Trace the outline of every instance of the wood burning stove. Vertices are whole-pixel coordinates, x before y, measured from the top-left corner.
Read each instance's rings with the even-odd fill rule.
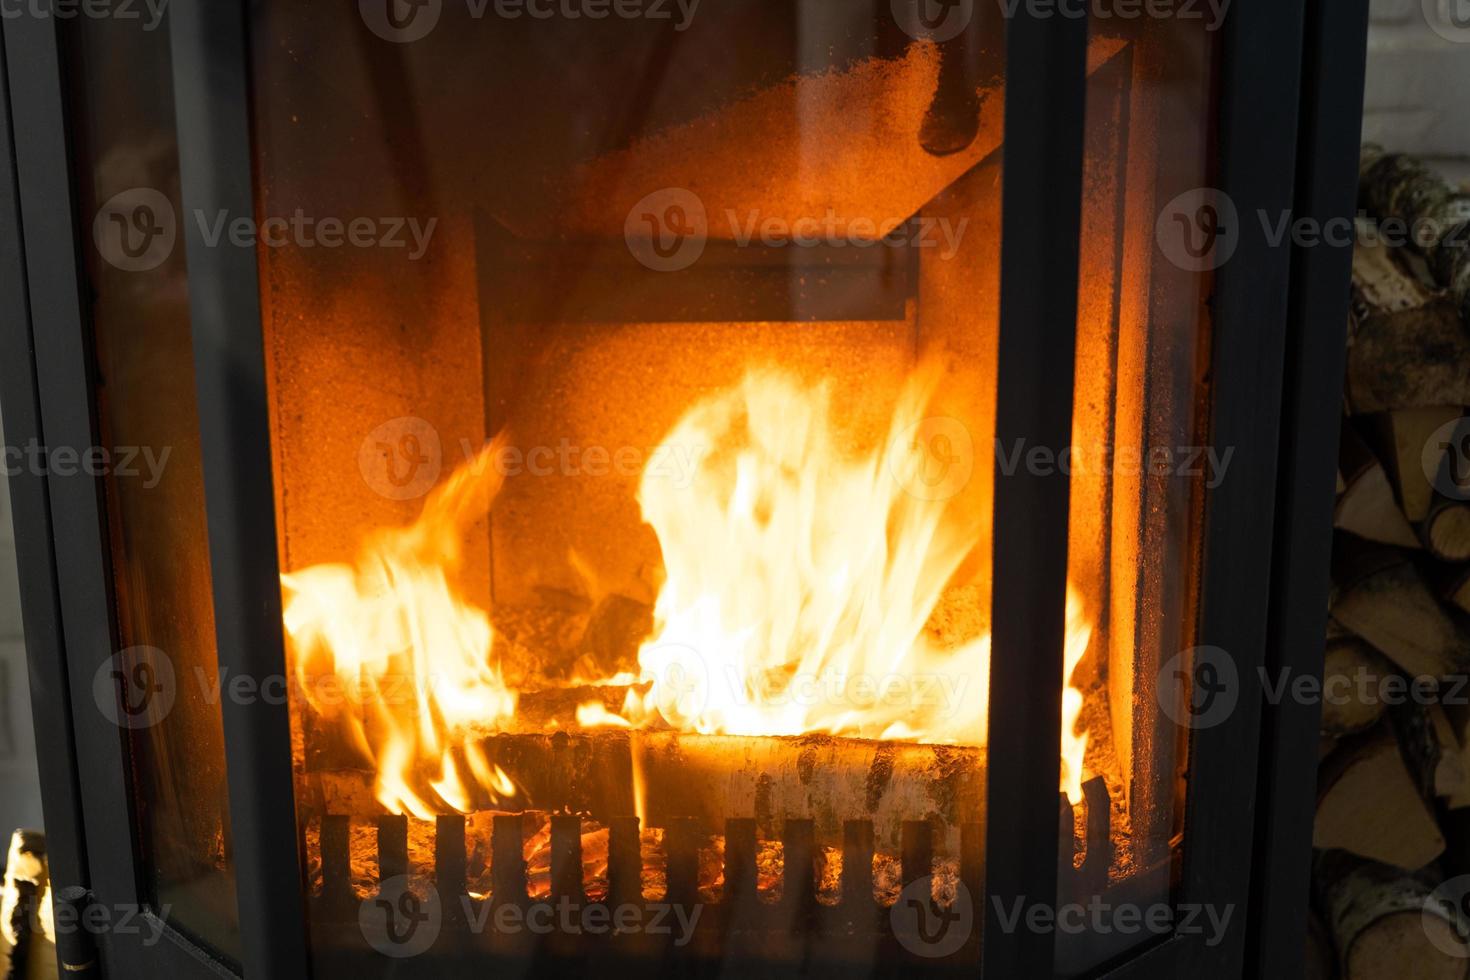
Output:
[[[67,956],[112,975],[403,976],[750,971],[764,975],[1222,976],[1289,974],[1302,942],[1315,722],[1305,706],[1261,704],[1262,669],[1319,670],[1348,254],[1271,237],[1280,216],[1325,220],[1352,210],[1366,4],[1241,4],[1213,24],[1190,4],[1123,18],[1095,9],[920,0],[867,3],[215,3],[175,0],[158,21],[37,11],[5,20],[4,405],[10,440],[99,461],[77,475],[54,465],[13,477],[53,879],[93,905],[141,907],[162,941],[111,931],[69,937]],[[162,462],[150,481],[103,463],[124,447]]]

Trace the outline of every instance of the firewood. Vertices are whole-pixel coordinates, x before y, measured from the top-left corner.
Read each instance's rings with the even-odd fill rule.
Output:
[[[1386,980],[1412,977],[1418,980],[1465,980],[1469,951],[1459,936],[1455,911],[1432,899],[1437,877],[1429,872],[1415,874],[1396,868],[1357,859],[1338,851],[1315,855],[1314,878],[1336,950],[1343,980]]]
[[[1446,844],[1429,806],[1407,766],[1391,727],[1382,723],[1369,732],[1343,740],[1336,751],[1323,762],[1319,775],[1313,842],[1318,849],[1338,848],[1369,859],[1410,869],[1422,868],[1443,853]]]
[[[1470,404],[1470,336],[1462,325],[1454,300],[1417,282],[1383,243],[1360,243],[1354,251],[1352,309],[1349,333],[1347,396],[1350,413],[1356,415],[1423,407]]]
[[[1375,150],[1364,155],[1360,172],[1360,199],[1366,210],[1379,219],[1398,219],[1414,231],[1409,240],[1410,247],[1424,257],[1436,282],[1451,294],[1461,315],[1470,321],[1470,251],[1465,247],[1470,240],[1470,196],[1450,186],[1437,173],[1406,154],[1383,154]]]
[[[1339,473],[1344,482],[1334,512],[1334,526],[1371,541],[1417,549],[1420,542],[1396,501],[1394,491],[1383,466],[1350,425],[1345,422],[1341,432]]]
[[[1393,665],[1364,640],[1351,635],[1328,640],[1325,654],[1321,728],[1322,734],[1335,738],[1364,731],[1372,727],[1384,715],[1386,704],[1380,694],[1380,680],[1395,671]]]
[[[1470,672],[1470,639],[1440,606],[1417,567],[1396,549],[1371,545],[1340,535],[1334,553],[1333,574],[1337,592],[1332,609],[1332,617],[1374,646],[1413,678],[1428,677],[1440,678]]]
[[[1452,499],[1436,494],[1421,527],[1420,531],[1425,548],[1437,558],[1450,562],[1470,561],[1470,502]]]
[[[1440,573],[1438,579],[1438,594],[1447,602],[1465,612],[1470,612],[1470,566],[1460,566],[1450,568]]]
[[[1424,799],[1442,798],[1462,806],[1470,800],[1470,795],[1460,743],[1442,709],[1436,704],[1418,704],[1411,700],[1395,705],[1389,714],[1407,767]]]
[[[1430,710],[1441,733],[1441,740],[1445,745],[1453,744],[1458,750],[1462,766],[1467,775],[1466,781],[1459,792],[1450,797],[1447,805],[1452,811],[1470,807],[1470,699],[1470,678],[1456,678],[1452,685],[1445,687],[1442,704],[1431,706]]]
[[[1425,461],[1426,451],[1437,431],[1460,417],[1464,411],[1457,405],[1410,408],[1375,416],[1367,422],[1367,435],[1384,464],[1406,518],[1415,523],[1422,521],[1428,514],[1434,498],[1434,487]],[[1465,364],[1470,368],[1470,349],[1467,348]]]

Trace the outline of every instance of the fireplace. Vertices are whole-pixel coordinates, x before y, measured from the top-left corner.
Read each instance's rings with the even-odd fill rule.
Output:
[[[88,906],[141,908],[163,940],[84,933],[63,954],[113,975],[414,976],[750,971],[771,975],[1238,975],[1298,955],[1305,924],[1273,904],[1307,879],[1266,865],[1308,826],[1300,710],[1260,704],[1258,667],[1310,668],[1315,626],[1284,599],[1324,591],[1332,466],[1333,360],[1342,358],[1342,251],[1273,243],[1261,215],[1348,212],[1364,16],[1326,4],[1119,19],[982,3],[208,4],[176,0],[160,19],[23,17],[4,22],[10,123],[5,418],[22,437],[111,461],[65,479],[58,468],[13,477],[24,561],[39,571],[25,596],[55,882]]]

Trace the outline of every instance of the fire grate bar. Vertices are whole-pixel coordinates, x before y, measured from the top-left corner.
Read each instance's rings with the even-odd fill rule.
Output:
[[[700,851],[710,840],[703,820],[691,816],[667,821],[664,838],[666,889],[661,897],[644,896],[644,861],[639,818],[625,815],[602,822],[609,834],[605,897],[589,898],[582,874],[584,819],[572,813],[550,815],[550,881],[547,899],[553,904],[629,906],[702,905],[716,912],[705,921],[718,931],[777,929],[794,933],[846,933],[892,937],[889,909],[875,897],[873,820],[853,819],[843,822],[842,864],[836,905],[818,900],[816,826],[811,819],[786,819],[781,824],[782,865],[778,901],[763,900],[759,871],[760,823],[755,817],[726,818],[724,825],[723,887],[714,903],[700,897]],[[1104,779],[1098,776],[1083,785],[1083,859],[1078,863],[1067,853],[1060,864],[1060,893],[1072,897],[1103,893],[1113,858],[1111,799]],[[525,849],[530,827],[526,814],[495,814],[491,822],[489,906],[531,905]],[[326,922],[355,920],[359,903],[352,887],[349,817],[329,814],[320,821],[321,890],[315,901]],[[433,880],[450,925],[464,923],[463,909],[483,900],[468,896],[466,822],[462,814],[436,817]],[[903,821],[899,865],[902,885],[907,888],[935,873],[936,826],[930,820]],[[380,884],[410,873],[408,820],[399,814],[376,817],[377,875]],[[958,882],[975,903],[983,893],[985,824],[974,821],[959,827]],[[1076,852],[1074,808],[1062,793],[1058,818],[1070,852]]]

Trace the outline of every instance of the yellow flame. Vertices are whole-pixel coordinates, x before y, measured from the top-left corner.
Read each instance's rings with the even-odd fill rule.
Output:
[[[1062,748],[1061,788],[1075,806],[1082,798],[1081,787],[1084,772],[1083,765],[1088,738],[1085,730],[1078,732],[1084,700],[1075,676],[1079,664],[1087,650],[1092,631],[1091,625],[1086,621],[1080,596],[1069,583],[1066,608],[1066,626],[1064,650],[1064,681],[1061,742]]]
[[[576,710],[579,727],[667,727],[692,732],[755,735],[825,733],[883,739],[985,745],[991,640],[984,632],[940,638],[930,623],[984,529],[929,491],[926,450],[916,442],[937,375],[918,371],[901,398],[881,446],[865,453],[842,452],[832,419],[828,390],[777,370],[753,370],[741,383],[691,406],[663,443],[697,462],[687,483],[645,471],[638,500],[662,547],[666,576],[655,604],[655,635],[638,651],[640,673],[619,714],[592,700]],[[376,797],[389,811],[428,818],[445,807],[468,813],[478,799],[499,803],[518,797],[515,781],[486,757],[477,740],[513,719],[518,699],[497,669],[491,618],[455,589],[466,531],[489,510],[502,481],[493,461],[505,442],[501,436],[430,495],[414,524],[372,534],[353,565],[320,565],[284,575],[285,623],[299,687],[324,724],[335,724],[376,765]],[[1063,694],[1061,788],[1078,801],[1087,737],[1077,732],[1084,697],[1072,686]],[[1092,635],[1080,597],[1068,586],[1065,675],[1071,683]],[[321,696],[317,681],[331,676],[355,694],[344,702]]]
[[[311,708],[328,724],[338,724],[377,767],[376,797],[391,812],[430,817],[440,803],[464,812],[471,806],[471,796],[455,763],[454,749],[461,749],[474,778],[494,801],[514,794],[514,785],[479,755],[473,739],[514,714],[517,695],[506,686],[493,658],[493,632],[488,615],[461,596],[454,586],[467,529],[487,512],[501,485],[500,469],[491,464],[504,443],[499,438],[430,494],[418,519],[407,527],[378,531],[365,542],[354,565],[319,565],[283,575],[284,619],[298,686]],[[323,685],[322,677],[334,677],[338,684]]]

